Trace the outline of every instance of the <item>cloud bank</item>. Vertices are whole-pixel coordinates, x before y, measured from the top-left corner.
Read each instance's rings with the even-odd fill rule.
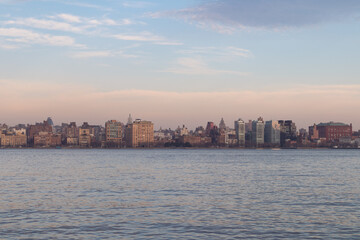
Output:
[[[333,121],[353,122],[354,129],[360,128],[359,115],[357,111],[360,100],[360,85],[301,86],[295,88],[272,91],[240,91],[218,92],[179,92],[140,90],[135,89],[104,92],[92,87],[72,84],[60,84],[39,82],[33,83],[4,80],[0,80],[0,87],[3,91],[0,96],[1,122],[15,124],[19,122],[28,123],[40,121],[48,116],[52,116],[56,123],[75,121],[79,123],[86,121],[95,124],[104,124],[105,120],[114,119],[125,121],[130,112],[134,117],[153,121],[156,127],[176,127],[184,123],[191,128],[201,125],[205,125],[208,120],[217,122],[223,117],[229,125],[233,126],[233,121],[240,117],[246,120],[263,116],[265,120],[276,119],[293,119],[301,127],[311,126],[314,122]]]
[[[332,21],[339,21],[360,16],[360,1],[356,0],[346,0],[342,1],[336,0],[247,0],[216,0],[214,1],[207,1],[193,8],[178,10],[165,13],[154,14],[153,16],[157,17],[165,15],[183,19],[190,22],[194,22],[202,26],[209,26],[219,31],[228,32],[237,28],[282,29],[297,27],[302,27]]]

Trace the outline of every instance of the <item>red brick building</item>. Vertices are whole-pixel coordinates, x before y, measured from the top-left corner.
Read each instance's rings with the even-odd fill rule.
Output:
[[[342,123],[328,122],[330,123],[321,123],[317,125],[316,126],[318,133],[319,138],[322,139],[320,138],[326,139],[327,142],[339,141],[340,138],[347,137],[351,137],[352,135],[352,124],[349,125]]]

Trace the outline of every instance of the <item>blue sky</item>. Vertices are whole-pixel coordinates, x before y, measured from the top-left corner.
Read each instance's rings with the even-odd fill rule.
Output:
[[[49,115],[57,122],[86,121],[101,123],[114,118],[125,122],[129,112],[138,117],[153,120],[158,126],[175,127],[184,123],[192,127],[203,125],[210,120],[218,122],[222,116],[230,126],[236,118],[253,119],[263,115],[265,119],[292,119],[304,127],[315,122],[331,120],[349,122],[360,128],[360,116],[354,109],[359,108],[360,92],[359,76],[360,38],[360,2],[353,0],[221,0],[205,1],[193,0],[171,1],[120,1],[16,0],[0,0],[0,85],[5,93],[0,98],[3,111],[1,122],[9,123],[39,121]],[[96,106],[95,110],[85,105]]]

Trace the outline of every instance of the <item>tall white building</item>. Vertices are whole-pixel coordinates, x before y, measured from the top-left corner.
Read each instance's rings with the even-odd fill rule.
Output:
[[[245,122],[241,119],[239,119],[235,121],[234,124],[236,136],[238,143],[239,146],[245,146]]]
[[[265,126],[265,136],[264,138],[265,142],[274,145],[280,145],[280,125],[278,121],[269,120],[271,121],[266,121]]]
[[[264,121],[262,117],[259,117],[257,121],[253,121],[252,124],[252,143],[257,147],[264,144],[264,131],[265,125]]]

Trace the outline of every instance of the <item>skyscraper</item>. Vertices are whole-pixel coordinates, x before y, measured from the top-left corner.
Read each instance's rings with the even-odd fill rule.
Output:
[[[259,117],[257,121],[253,121],[252,124],[252,143],[257,147],[258,147],[264,144],[264,121],[262,117]]]
[[[265,143],[271,144],[273,146],[280,146],[280,126],[278,122],[279,121],[275,121],[271,120],[270,121],[266,121],[265,126],[264,137]]]
[[[245,146],[245,122],[241,119],[239,119],[234,122],[234,126],[236,134],[236,136],[238,143],[239,146]]]
[[[281,146],[285,146],[285,142],[291,140],[289,141],[294,141],[297,139],[296,132],[296,127],[295,123],[291,120],[279,120],[278,122],[280,126],[280,142]]]

